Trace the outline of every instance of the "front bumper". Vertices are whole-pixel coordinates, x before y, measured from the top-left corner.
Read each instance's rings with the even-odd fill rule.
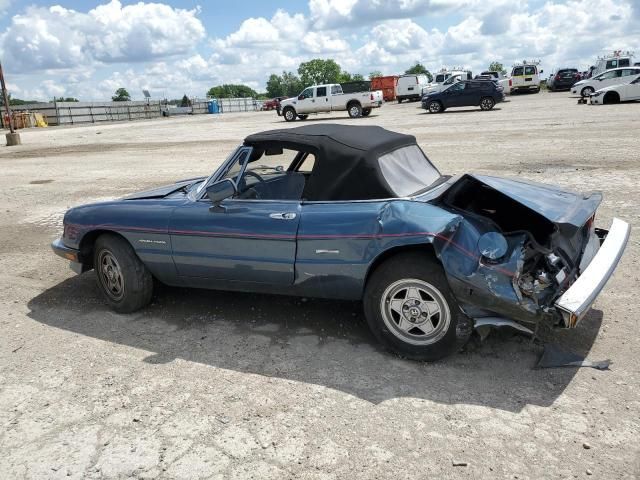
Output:
[[[586,314],[613,273],[626,247],[630,232],[630,225],[618,218],[614,218],[606,239],[593,259],[582,274],[578,277],[571,287],[555,302],[555,306],[559,309],[562,315],[565,327],[573,329]]]
[[[75,249],[68,247],[63,243],[62,239],[56,239],[51,243],[51,247],[54,253],[63,258],[70,261],[70,269],[79,274],[90,269],[91,268],[83,264],[79,256],[79,251]]]

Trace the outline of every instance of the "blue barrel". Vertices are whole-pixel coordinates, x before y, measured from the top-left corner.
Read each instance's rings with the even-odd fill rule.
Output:
[[[219,107],[217,99],[213,99],[208,102],[208,113],[212,114],[216,114],[219,113]]]

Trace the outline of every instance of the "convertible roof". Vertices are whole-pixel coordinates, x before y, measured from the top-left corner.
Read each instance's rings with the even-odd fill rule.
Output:
[[[247,137],[244,143],[255,148],[263,149],[275,146],[314,153],[316,159],[312,173],[308,180],[305,188],[304,197],[309,200],[356,200],[382,198],[389,198],[395,195],[381,173],[378,158],[382,155],[402,147],[417,144],[415,137],[386,130],[377,126],[362,126],[335,124],[317,124],[293,128],[273,130],[254,134]]]

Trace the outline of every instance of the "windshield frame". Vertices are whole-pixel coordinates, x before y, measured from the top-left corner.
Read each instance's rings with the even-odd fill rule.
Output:
[[[190,198],[194,201],[201,200],[206,197],[206,188],[217,182],[220,178],[228,169],[231,165],[237,161],[242,152],[247,151],[249,159],[254,148],[244,145],[240,145],[232,152],[220,166],[195,189],[191,189],[189,193]],[[238,178],[245,173],[244,171],[249,162],[248,160],[238,173]]]

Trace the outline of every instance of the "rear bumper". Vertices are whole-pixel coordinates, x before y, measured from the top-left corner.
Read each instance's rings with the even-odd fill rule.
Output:
[[[615,217],[606,239],[589,265],[568,290],[556,301],[555,305],[561,312],[565,327],[574,328],[588,311],[607,282],[612,275],[626,247],[630,232],[630,225]]]

